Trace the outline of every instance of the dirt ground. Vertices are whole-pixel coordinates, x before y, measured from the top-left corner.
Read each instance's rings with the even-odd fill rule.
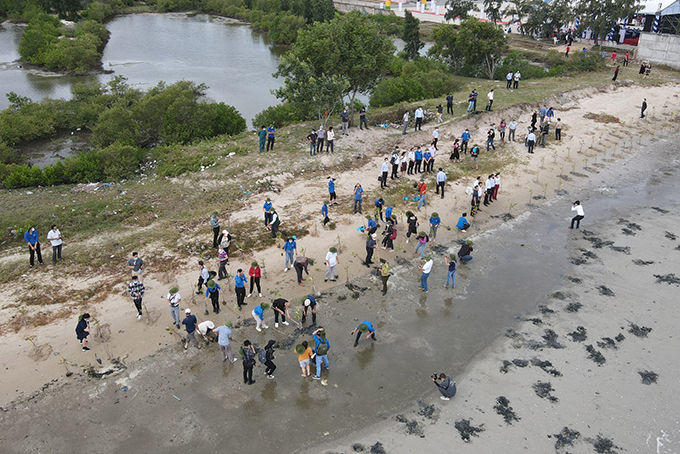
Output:
[[[114,421],[115,432],[96,432],[110,443],[94,450],[96,452],[121,452],[145,438],[145,433],[124,436],[122,420],[133,415],[150,417],[157,411],[170,411],[166,399],[197,386],[202,392],[189,392],[200,408],[221,408],[232,416],[247,412],[245,420],[257,425],[258,418],[271,411],[271,417],[287,418],[285,409],[276,404],[279,399],[303,411],[316,407],[310,414],[321,420],[327,407],[337,413],[341,429],[321,431],[323,437],[303,437],[301,442],[286,444],[293,449],[315,446],[327,436],[333,439],[328,449],[348,452],[355,439],[369,452],[378,440],[388,452],[413,452],[436,439],[451,440],[441,430],[457,435],[452,427],[461,419],[476,427],[484,422],[487,433],[478,433],[480,440],[493,431],[493,440],[505,440],[506,435],[528,450],[524,438],[533,420],[548,432],[562,431],[550,417],[581,433],[577,446],[586,446],[586,438],[597,441],[597,430],[575,422],[579,413],[565,401],[581,400],[588,378],[597,384],[592,393],[606,394],[608,406],[617,397],[612,393],[620,378],[612,370],[612,355],[660,374],[659,382],[640,389],[631,379],[640,371],[628,371],[625,387],[634,387],[627,392],[640,400],[640,390],[662,389],[651,398],[661,415],[667,415],[666,394],[676,390],[662,378],[674,375],[657,361],[643,363],[645,342],[657,342],[654,335],[659,331],[667,342],[657,345],[656,359],[671,353],[666,347],[673,344],[666,329],[672,318],[660,319],[647,313],[648,299],[635,291],[652,286],[654,303],[663,310],[675,285],[649,283],[651,270],[665,275],[677,264],[672,251],[658,238],[662,227],[675,236],[672,215],[648,207],[615,214],[630,223],[645,226],[641,232],[618,224],[619,218],[610,213],[615,207],[605,207],[606,218],[597,217],[597,237],[631,248],[629,254],[608,247],[586,254],[594,242],[574,233],[563,248],[575,262],[587,260],[564,274],[580,281],[558,290],[569,296],[564,300],[557,298],[559,315],[525,316],[542,319],[538,326],[530,321],[515,328],[518,335],[507,339],[500,336],[519,313],[529,313],[550,290],[540,286],[554,283],[555,276],[538,285],[544,292],[537,296],[520,284],[494,290],[501,296],[504,291],[527,292],[523,303],[510,304],[498,321],[485,329],[482,317],[499,310],[491,294],[483,300],[491,305],[482,307],[474,284],[478,272],[486,278],[496,271],[494,259],[476,261],[473,273],[460,266],[459,277],[463,282],[444,299],[456,304],[454,312],[461,311],[461,344],[447,352],[460,387],[459,395],[442,409],[427,384],[407,385],[414,378],[414,370],[403,371],[393,361],[405,349],[413,353],[424,347],[428,354],[416,360],[408,358],[417,368],[418,380],[439,368],[432,345],[438,345],[437,330],[446,328],[444,314],[432,317],[426,307],[411,314],[408,323],[398,313],[391,313],[390,301],[374,296],[376,283],[367,278],[367,269],[361,264],[364,255],[364,236],[357,231],[366,218],[350,214],[352,186],[360,181],[364,188],[364,213],[381,193],[377,178],[382,157],[365,158],[365,166],[335,176],[341,205],[332,208],[330,216],[338,224],[334,232],[320,227],[320,202],[326,198],[326,175],[291,183],[281,193],[264,195],[238,214],[239,219],[259,218],[264,197],[270,196],[283,216],[283,229],[287,218],[309,219],[311,235],[298,239],[298,249],[317,260],[310,270],[314,280],[298,286],[293,271],[285,272],[280,250],[274,249],[233,260],[229,270],[232,275],[238,266],[245,269],[254,258],[265,264],[264,298],[250,298],[247,312],[239,313],[234,308],[233,288],[224,283],[226,299],[222,314],[203,316],[204,298],[192,294],[198,271],[194,258],[187,258],[183,267],[145,277],[147,313],[141,322],[136,321],[134,308],[120,284],[105,302],[84,308],[96,315],[92,352],[80,352],[74,333],[75,316],[52,325],[22,330],[0,340],[4,353],[0,365],[5,369],[0,377],[3,425],[9,428],[4,439],[11,442],[11,452],[63,452],[70,443],[65,426],[74,414],[92,415],[78,409],[82,405],[106,408],[111,401],[125,402],[138,394],[120,390],[144,389],[144,407],[126,406],[126,410],[106,412],[100,418],[80,421],[84,433],[89,424],[111,424]],[[651,142],[673,131],[679,105],[677,84],[644,89],[636,87],[620,87],[598,93],[591,90],[569,92],[545,102],[555,108],[565,127],[561,144],[550,140],[547,148],[528,156],[521,142],[500,145],[499,151],[517,161],[511,169],[504,169],[499,200],[473,219],[473,226],[464,234],[444,227],[439,230],[437,243],[427,247],[438,254],[436,258],[440,273],[444,269],[443,254],[454,246],[452,242],[472,237],[479,246],[478,253],[493,258],[497,252],[488,244],[505,229],[525,220],[526,216],[545,209],[546,213],[562,212],[560,230],[571,215],[566,194],[574,193],[582,197],[604,197],[626,180],[627,166],[639,166],[641,154],[663,149],[663,143]],[[376,354],[381,342],[353,354],[347,339],[334,361],[334,373],[346,376],[324,389],[318,382],[303,382],[297,399],[286,381],[298,376],[294,359],[286,358],[282,382],[273,389],[269,382],[263,389],[259,385],[266,379],[259,377],[255,392],[261,392],[261,402],[254,394],[227,405],[230,390],[240,394],[254,391],[238,389],[240,366],[223,366],[201,358],[204,353],[180,350],[178,334],[167,330],[172,325],[164,297],[169,287],[177,285],[183,298],[182,308],[191,306],[201,319],[219,323],[246,319],[253,305],[281,295],[297,304],[308,292],[321,291],[320,321],[340,339],[364,318],[379,317],[379,339],[390,346],[387,357]],[[464,155],[461,164],[451,164],[447,160],[453,137],[469,127],[474,140],[482,144],[489,124],[517,117],[522,138],[533,106],[520,106],[440,126],[440,149],[435,167],[446,161],[445,170],[453,172],[456,166],[470,166]],[[417,264],[401,230],[395,253],[378,250],[378,257],[386,257],[396,270],[389,289],[397,294],[392,304],[425,304],[417,293]],[[422,132],[402,136],[399,130],[351,130],[349,137],[337,141],[360,149],[361,146],[382,143],[386,153],[398,144],[402,150],[428,143],[434,126],[427,123]],[[454,226],[460,212],[468,208],[468,196],[464,194],[471,181],[451,181],[443,200],[431,193],[428,206],[417,214],[425,227],[430,212],[438,211],[445,226]],[[571,348],[550,349],[550,360],[565,378],[557,377],[539,366],[508,366],[506,375],[499,372],[502,359],[531,361],[534,351],[526,346],[533,340],[540,343],[546,328],[560,333],[558,342]],[[197,410],[184,405],[162,420],[174,421],[182,443],[217,441],[190,423]],[[369,299],[354,296],[358,290],[323,282],[322,264],[328,246],[341,246],[340,265],[337,267],[340,282],[349,282],[374,292]],[[19,435],[36,415],[50,415],[57,407],[66,409],[58,421],[47,420],[61,435],[63,444],[55,443],[55,432],[49,430],[43,440],[36,434],[23,441]],[[508,385],[503,392],[522,421],[507,427],[490,407],[497,397],[489,393]],[[262,345],[269,337],[282,341],[309,333],[293,333],[293,326],[258,334],[251,326],[236,330],[236,339],[250,338]],[[362,380],[384,387],[390,382],[368,375],[356,374],[367,367],[393,375],[402,388],[390,390],[388,397],[372,389],[362,390]],[[610,362],[599,367],[587,357],[583,346],[566,338],[566,333],[584,325],[596,359],[598,351]],[[602,438],[613,437],[614,444],[632,450],[639,446],[617,426],[631,421],[622,417],[616,425],[608,422]],[[426,407],[434,403],[440,422],[429,428],[429,419],[420,421],[410,404],[427,395]],[[550,263],[566,253],[542,255],[538,238],[529,238],[516,248],[532,246],[538,274],[542,263]],[[404,437],[392,420],[399,410],[413,429],[413,419],[428,437]],[[588,399],[579,411],[605,421],[605,415],[621,415],[619,406],[607,413],[595,412],[599,397]],[[655,329],[646,339],[626,332],[630,325],[618,315],[630,310],[629,322]],[[63,287],[85,288],[99,285],[96,278],[83,283],[53,275],[54,283]],[[226,390],[211,387],[211,371],[227,377]],[[387,201],[395,204],[401,227],[407,206],[394,195]],[[566,302],[579,302],[585,307],[563,320]],[[556,391],[549,392],[546,384],[537,386],[549,399],[540,399],[527,381],[549,383]],[[0,310],[5,319],[22,316],[10,303]],[[644,96],[650,106],[647,119],[639,119],[639,104]],[[414,341],[402,339],[416,322],[420,333]],[[610,123],[597,123],[606,116],[583,117],[586,113],[607,114],[619,120]],[[138,430],[153,431],[145,417],[132,426]],[[610,299],[593,288],[597,284],[612,290],[616,296]],[[626,341],[613,340],[615,348],[600,339],[624,334]],[[2,289],[3,301],[12,302],[14,289]],[[327,391],[337,384],[348,390],[341,395]],[[88,377],[111,371],[111,377],[100,380]],[[637,265],[630,260],[639,258],[657,265]],[[526,375],[516,383],[507,383],[510,376]],[[677,434],[677,426],[663,429],[665,434]],[[671,175],[651,177],[659,179],[672,178],[672,162],[667,172]],[[333,155],[316,157],[322,163],[334,159]],[[546,231],[554,231],[553,222],[544,221]],[[85,390],[89,397],[64,392]],[[568,387],[564,363],[572,373]],[[178,445],[158,445],[158,449],[176,449]],[[484,341],[475,343],[475,327]],[[665,198],[658,206],[676,203]],[[464,312],[467,303],[479,306]],[[158,370],[162,380],[150,378]],[[554,438],[546,438],[542,443],[554,444]],[[430,286],[441,286],[432,276]],[[648,255],[639,251],[653,246]],[[510,431],[521,424],[526,430]],[[599,347],[595,339],[610,346]],[[100,392],[108,398],[98,402]],[[215,419],[220,411],[208,412]],[[211,270],[217,267],[215,261],[209,263]],[[93,367],[89,376],[83,369]],[[509,260],[503,253],[498,260]],[[52,451],[45,451],[45,446],[52,446]]]

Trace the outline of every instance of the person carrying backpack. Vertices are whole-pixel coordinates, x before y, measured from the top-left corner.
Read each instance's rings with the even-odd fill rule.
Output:
[[[273,362],[274,356],[274,344],[277,342],[274,340],[269,340],[266,346],[258,352],[258,360],[266,366],[265,373],[268,379],[274,379],[273,373],[277,367]]]
[[[321,363],[323,362],[327,370],[329,369],[329,363],[327,355],[330,348],[330,344],[326,337],[326,332],[322,327],[313,332],[313,338],[316,344],[316,350],[315,348],[316,358],[316,375],[311,378],[316,379],[320,379]]]
[[[390,222],[387,227],[384,233],[383,232],[384,237],[382,243],[382,249],[390,248],[390,252],[394,252],[394,247],[393,242],[395,238],[396,240],[397,235],[397,231],[394,227],[392,223]]]

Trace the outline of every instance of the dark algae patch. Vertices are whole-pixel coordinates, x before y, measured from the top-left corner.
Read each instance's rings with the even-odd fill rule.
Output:
[[[641,376],[642,382],[642,383],[646,385],[650,385],[653,383],[657,383],[658,375],[657,373],[651,371],[645,370],[637,373]]]
[[[507,373],[510,366],[512,366],[512,362],[511,362],[507,360],[503,360],[503,364],[500,369],[501,372],[503,373]]]
[[[604,337],[606,338],[602,338],[602,340],[597,342],[598,347],[603,348],[617,349],[618,348],[615,341],[608,337]]]
[[[372,454],[387,454],[383,447],[382,443],[378,442],[376,442],[372,447],[371,445],[370,452]]]
[[[485,431],[483,424],[479,426],[472,426],[469,419],[462,419],[455,422],[455,427],[459,432],[463,441],[467,442],[471,442],[471,436],[478,437],[481,432]]]
[[[640,259],[636,259],[632,262],[636,265],[641,266],[645,266],[650,265],[656,263],[653,261],[645,261]]]
[[[664,275],[655,275],[653,276],[657,279],[656,283],[666,283],[670,285],[672,284],[679,285],[680,285],[680,278],[676,277],[676,275],[674,274],[668,274]]]
[[[601,285],[597,287],[598,290],[601,295],[614,297],[615,295],[613,291],[604,285]]]
[[[580,432],[572,430],[565,426],[560,433],[552,435],[556,440],[555,443],[555,450],[559,451],[566,447],[572,447],[574,442],[580,438]],[[550,435],[547,436],[550,437]]]
[[[620,343],[621,342],[624,340],[625,340],[625,335],[624,337],[623,333],[621,333],[615,337],[615,340]]]
[[[568,297],[565,294],[559,291],[555,292],[550,295],[550,298],[562,300],[564,300]],[[567,278],[570,279],[572,278]]]
[[[539,305],[538,307],[540,312],[544,315],[550,314],[554,314],[556,312],[545,305]]]
[[[550,329],[545,329],[545,333],[542,337],[544,340],[546,346],[551,348],[560,349],[564,348],[564,345],[560,344],[557,340],[559,336],[554,331]]]
[[[587,258],[592,259],[597,259],[598,257],[594,252],[590,251],[584,251],[582,255]]]
[[[522,368],[526,367],[529,365],[529,361],[521,359],[515,359],[511,362],[516,366]]]
[[[595,349],[592,344],[591,345],[587,345],[585,346],[586,350],[588,353],[588,359],[590,359],[596,363],[599,366],[603,365],[606,361],[606,359],[602,353]]]
[[[634,236],[637,234],[631,230],[627,228],[622,228],[622,231],[625,235],[630,236]]]
[[[356,443],[352,445],[351,448],[353,452],[363,452],[365,451],[365,447],[362,445],[358,443]]]
[[[668,214],[670,212],[667,210],[663,209],[659,207],[650,207],[654,210],[660,213],[664,214]]]
[[[436,407],[434,405],[425,403],[421,400],[417,400],[420,407],[420,411],[419,409],[418,414],[419,415],[426,419],[435,419],[434,415],[436,411]]]
[[[521,320],[529,322],[531,322],[535,325],[538,326],[542,325],[543,323],[542,319],[538,318],[522,318]]]
[[[581,282],[582,284],[582,280],[579,278],[568,276],[566,276],[566,279],[574,283],[580,284]]]
[[[509,400],[505,396],[501,396],[496,399],[496,404],[493,408],[495,409],[497,414],[503,416],[505,422],[511,425],[513,421],[519,421],[520,419],[513,410],[513,409],[509,404]]]
[[[562,373],[555,369],[551,362],[546,360],[541,360],[537,358],[533,358],[531,361],[532,366],[535,366],[540,368],[545,372],[556,377],[562,376]]]
[[[573,303],[569,303],[565,308],[565,311],[573,313],[578,312],[579,309],[584,306],[581,303],[577,302],[571,302]]]
[[[647,337],[648,335],[652,330],[652,328],[646,327],[641,327],[636,324],[632,323],[630,323],[630,327],[628,331],[630,333],[638,337],[643,338]]]
[[[404,415],[400,414],[395,417],[395,421],[405,424],[406,428],[406,433],[409,435],[416,435],[420,437],[420,438],[424,438],[425,436],[423,432],[422,428],[420,428],[416,420],[411,420],[407,419]]]
[[[665,238],[666,238],[673,241],[677,240],[677,235],[671,232],[665,231]]]
[[[559,399],[551,394],[554,390],[555,391],[550,382],[538,382],[531,386],[537,395],[542,398],[548,399],[550,402],[554,403],[558,402]]]
[[[567,334],[567,336],[571,337],[573,342],[582,342],[586,340],[587,338],[587,330],[582,326],[578,326],[574,332],[570,333]]]
[[[618,452],[613,449],[622,449],[614,444],[612,439],[606,438],[599,434],[594,440],[591,439],[587,440],[592,444],[595,450],[599,454],[618,454]]]
[[[609,246],[612,250],[623,253],[627,255],[630,255],[630,247],[626,246],[625,247],[617,246],[611,245],[613,246]]]

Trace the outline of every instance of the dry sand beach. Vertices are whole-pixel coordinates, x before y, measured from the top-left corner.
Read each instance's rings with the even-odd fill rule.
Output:
[[[293,271],[284,273],[278,248],[231,260],[230,273],[255,258],[267,264],[262,299],[250,298],[243,314],[236,313],[231,290],[222,314],[207,319],[242,321],[256,303],[281,295],[297,304],[314,287],[320,291],[319,324],[327,328],[332,346],[327,382],[301,380],[293,350],[278,350],[276,380],[266,381],[258,364],[255,386],[241,388],[241,365],[221,365],[216,346],[183,352],[177,335],[166,330],[171,322],[163,295],[176,283],[186,303],[203,318],[203,298],[191,295],[198,272],[194,258],[186,259],[182,268],[146,276],[148,313],[140,324],[121,284],[105,303],[87,308],[100,323],[90,353],[81,352],[74,337],[75,315],[58,323],[3,336],[0,383],[2,440],[9,452],[179,452],[191,448],[213,453],[240,447],[250,452],[331,452],[506,451],[549,452],[677,452],[680,433],[674,396],[678,393],[674,307],[680,273],[677,175],[680,141],[676,135],[680,89],[676,83],[650,88],[623,86],[604,91],[584,90],[566,93],[547,101],[565,124],[562,143],[552,141],[529,158],[520,142],[498,148],[515,162],[503,171],[500,200],[479,214],[466,234],[440,228],[436,243],[428,246],[435,259],[429,294],[419,293],[417,263],[401,229],[395,253],[379,252],[393,267],[387,297],[380,297],[378,280],[363,267],[364,237],[355,230],[366,220],[346,213],[351,189],[356,181],[363,183],[365,213],[380,192],[376,178],[382,157],[397,144],[403,149],[427,143],[434,125],[428,123],[420,134],[401,135],[398,130],[351,131],[353,149],[379,141],[381,152],[364,152],[365,166],[336,175],[341,206],[330,211],[338,229],[329,232],[318,227],[320,203],[326,196],[326,179],[319,177],[288,182],[281,192],[261,195],[235,217],[260,219],[262,201],[269,195],[286,218],[308,219],[311,233],[297,242],[316,262],[304,289],[296,285]],[[523,137],[531,107],[526,105],[441,126],[439,166],[448,156],[452,138],[468,127],[481,145],[489,124],[517,117]],[[438,211],[445,226],[453,226],[470,201],[464,192],[470,180],[449,183],[445,200],[430,193],[429,206],[418,213],[423,231],[430,213]],[[234,338],[240,342],[247,338],[262,346],[271,337],[287,348],[310,334],[290,326],[260,334],[251,325],[235,329]],[[456,251],[462,239],[475,240],[474,261],[458,267],[456,290],[443,290],[445,254]],[[323,282],[323,258],[329,245],[341,245],[339,280],[349,286]],[[450,373],[458,382],[458,395],[443,403],[429,377],[434,372]],[[364,318],[375,322],[378,341],[353,348],[349,332]],[[572,200],[581,199],[587,212],[580,231],[567,229]],[[53,276],[57,284],[85,290],[99,281],[77,282]],[[645,96],[650,106],[647,119],[639,119],[639,105]],[[5,320],[17,315],[17,308],[7,304],[2,310]],[[15,289],[3,289],[3,301],[13,301]],[[395,203],[403,227],[404,204]],[[125,260],[124,251],[111,262]]]

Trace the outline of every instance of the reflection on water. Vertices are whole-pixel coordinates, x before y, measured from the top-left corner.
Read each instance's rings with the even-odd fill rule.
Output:
[[[20,145],[14,148],[22,155],[24,160],[29,163],[40,167],[44,167],[55,163],[60,160],[77,155],[92,148],[90,146],[91,133],[84,131],[74,131],[72,132],[63,132],[50,139],[38,139]]]

